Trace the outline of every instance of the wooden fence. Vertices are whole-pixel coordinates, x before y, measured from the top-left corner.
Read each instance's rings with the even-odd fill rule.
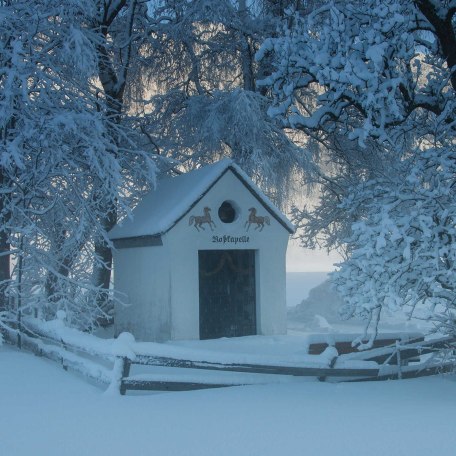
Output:
[[[315,377],[322,379],[329,377],[358,378],[366,378],[377,377],[380,369],[370,367],[353,369],[349,368],[317,367],[309,367],[266,364],[227,364],[162,357],[139,355],[133,360],[123,357],[122,362],[121,377],[118,381],[121,395],[128,390],[166,390],[179,391],[208,388],[213,388],[251,384],[247,381],[243,382],[226,380],[215,383],[202,379],[192,381],[183,375],[180,381],[160,380],[143,376],[135,377],[130,377],[130,367],[134,364],[141,365],[167,367],[186,369],[204,370],[224,372],[233,372],[245,374],[260,374],[302,377]]]
[[[119,392],[123,395],[129,390],[182,391],[209,388],[214,388],[252,384],[270,383],[279,376],[292,377],[314,377],[322,381],[370,381],[392,379],[403,379],[453,371],[455,367],[456,338],[447,337],[426,342],[422,336],[403,343],[398,339],[377,339],[375,348],[358,352],[349,341],[335,342],[334,356],[323,366],[283,363],[237,363],[215,362],[199,358],[196,350],[192,359],[138,353],[133,342],[131,355],[117,353],[101,339],[97,340],[99,346],[98,350],[88,349],[90,345],[56,337],[37,328],[29,325],[28,330],[21,332],[21,341],[22,347],[30,350],[36,354],[59,362],[65,370],[70,369],[98,382],[109,385],[109,390]],[[165,369],[156,369],[155,373],[131,375],[131,365],[152,366]],[[309,348],[310,353],[320,353],[329,346],[322,344],[312,344]],[[18,332],[13,330],[6,335],[10,342],[14,342]],[[207,374],[208,371],[219,372],[216,376]],[[169,375],[169,368],[178,374]],[[239,373],[234,377],[228,373]]]
[[[343,342],[344,354],[336,356],[329,362],[328,367],[309,367],[285,365],[261,364],[229,364],[198,361],[147,355],[137,355],[134,360],[123,357],[121,363],[120,375],[117,382],[121,394],[125,394],[127,390],[159,390],[176,391],[233,386],[250,383],[244,383],[225,381],[212,382],[208,380],[190,380],[184,376],[178,381],[166,380],[144,376],[130,376],[130,369],[132,365],[141,365],[167,367],[183,369],[208,370],[223,372],[232,372],[252,374],[284,375],[298,377],[315,377],[322,381],[328,380],[349,381],[367,381],[408,378],[424,376],[453,371],[455,367],[455,361],[456,339],[448,337],[431,341],[424,341],[424,337],[418,337],[403,345],[398,340],[386,339],[380,339],[376,341],[376,348],[360,352],[351,347],[348,342]],[[341,367],[344,363],[356,361],[364,362],[366,366],[353,368]],[[427,360],[420,360],[423,355],[435,355]],[[378,367],[372,367],[372,363],[376,363]],[[441,358],[447,355],[447,359]]]
[[[6,341],[16,346],[19,335],[21,348],[30,351],[39,357],[43,357],[51,360],[61,365],[64,370],[70,370],[98,383],[109,385],[112,380],[112,367],[115,357],[108,353],[101,350],[94,351],[88,350],[85,346],[80,346],[72,341],[70,342],[47,333],[34,326],[27,326],[19,333],[16,329],[3,330]]]

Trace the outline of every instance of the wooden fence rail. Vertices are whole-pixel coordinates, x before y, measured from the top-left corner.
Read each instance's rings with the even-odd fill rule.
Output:
[[[233,383],[228,379],[224,382],[212,383],[204,381],[199,382],[182,380],[174,382],[168,381],[166,387],[160,381],[154,380],[129,378],[131,365],[135,364],[151,366],[170,367],[184,369],[209,370],[223,372],[234,372],[248,374],[261,374],[324,378],[326,377],[365,378],[378,376],[379,368],[358,368],[354,369],[348,368],[312,367],[268,365],[262,364],[231,364],[213,363],[202,361],[194,361],[165,357],[160,357],[141,355],[137,355],[134,360],[123,358],[122,378],[119,381],[121,394],[125,394],[128,389],[141,390],[146,390],[154,388],[172,390],[185,390],[239,385],[241,383]]]
[[[59,362],[65,370],[70,369],[98,382],[109,385],[110,390],[119,392],[123,395],[129,390],[181,391],[272,382],[270,376],[305,377],[314,377],[320,380],[355,381],[373,381],[417,377],[455,370],[456,350],[456,338],[448,337],[427,341],[422,337],[415,338],[403,344],[397,339],[383,339],[376,342],[377,346],[369,350],[358,351],[346,341],[336,343],[335,348],[340,350],[325,364],[324,360],[316,356],[316,364],[320,360],[320,365],[311,365],[283,363],[278,364],[256,363],[225,363],[165,356],[159,356],[137,353],[138,347],[133,339],[130,356],[114,354],[112,345],[100,339],[79,342],[79,337],[75,341],[60,339],[32,325],[29,329],[21,332],[21,340],[22,346],[38,355]],[[131,375],[131,365],[152,366],[160,368],[176,368],[177,375],[170,376],[168,369],[158,369],[152,374]],[[6,336],[13,344],[17,338],[17,330],[12,329]],[[202,374],[202,371],[219,372],[215,376]],[[240,376],[233,376],[229,373],[238,373]],[[98,348],[98,352],[93,349],[91,344]]]
[[[21,348],[28,350],[40,357],[43,357],[58,363],[65,370],[71,369],[73,371],[99,383],[109,385],[112,378],[112,369],[100,361],[107,358],[100,354],[92,359],[85,357],[78,353],[81,349],[65,343],[48,335],[43,339],[26,332],[21,332]],[[17,335],[17,331],[5,331],[6,337],[9,342],[14,342]]]
[[[406,334],[393,336],[393,335],[377,337],[374,341],[371,349],[381,348],[387,346],[394,346],[398,340],[402,344],[406,344],[424,341],[424,335],[421,333],[408,333]],[[335,341],[332,345],[337,351],[339,355],[355,353],[359,353],[357,346],[354,346],[351,340],[346,340],[342,341]],[[309,354],[313,354],[317,355],[322,353],[330,344],[326,342],[314,342],[309,345]]]
[[[397,364],[397,359],[398,352],[402,364],[407,365],[410,361],[423,355],[430,354],[444,350],[454,350],[456,343],[456,337],[446,337],[424,341],[424,339],[414,340],[404,344],[398,343],[363,351],[359,351],[341,355],[339,359],[343,360],[346,359],[355,360],[374,361],[380,364]]]
[[[323,381],[329,378],[344,381],[377,381],[390,379],[411,378],[453,371],[455,367],[456,338],[448,337],[436,340],[424,341],[424,337],[418,337],[403,345],[396,341],[384,347],[381,341],[377,341],[377,348],[359,352],[353,351],[333,358],[327,367],[253,364],[227,364],[202,361],[194,361],[161,356],[137,355],[134,360],[123,358],[122,376],[118,381],[121,394],[125,394],[127,390],[157,390],[180,391],[207,388],[215,388],[227,386],[233,386],[241,384],[227,380],[222,382],[198,381],[190,381],[184,378],[180,381],[162,380],[156,378],[138,377],[130,377],[130,369],[133,364],[152,366],[170,367],[182,369],[210,370],[214,371],[294,376],[301,377],[315,377]],[[441,354],[445,350],[453,353],[451,360],[428,360],[420,363],[420,356],[430,354]],[[348,361],[357,361],[366,362],[366,367],[349,368],[339,367]],[[379,367],[372,367],[373,362],[377,363]]]

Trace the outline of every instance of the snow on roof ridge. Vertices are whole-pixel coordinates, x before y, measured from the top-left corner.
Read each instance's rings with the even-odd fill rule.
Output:
[[[158,181],[156,188],[147,194],[139,204],[133,209],[131,218],[125,218],[114,227],[109,233],[109,238],[113,240],[120,239],[164,234],[175,225],[224,173],[230,167],[240,179],[257,197],[265,206],[290,232],[294,232],[294,227],[288,220],[272,203],[248,176],[232,159],[225,158],[215,163],[207,165],[175,177],[166,177]]]

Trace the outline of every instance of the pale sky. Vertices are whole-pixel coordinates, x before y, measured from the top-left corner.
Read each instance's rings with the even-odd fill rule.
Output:
[[[331,253],[329,256],[325,250],[310,250],[300,247],[297,240],[290,240],[288,245],[287,256],[287,272],[309,272],[332,271],[336,268],[332,264],[340,262],[342,258],[336,253]]]

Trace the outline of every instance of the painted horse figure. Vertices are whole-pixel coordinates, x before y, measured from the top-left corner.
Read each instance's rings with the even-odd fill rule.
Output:
[[[270,220],[268,216],[258,216],[256,215],[257,211],[254,207],[249,209],[250,213],[248,219],[245,224],[245,227],[247,227],[247,232],[252,224],[256,224],[256,225],[255,229],[259,229],[259,231],[262,231],[265,225],[265,224],[270,225]]]
[[[200,231],[200,227],[203,231],[205,229],[202,225],[206,223],[210,225],[210,227],[213,232],[213,227],[215,228],[216,226],[214,222],[212,221],[210,213],[211,209],[208,207],[203,208],[204,215],[200,216],[190,216],[189,221],[189,225],[194,225],[197,230]]]

